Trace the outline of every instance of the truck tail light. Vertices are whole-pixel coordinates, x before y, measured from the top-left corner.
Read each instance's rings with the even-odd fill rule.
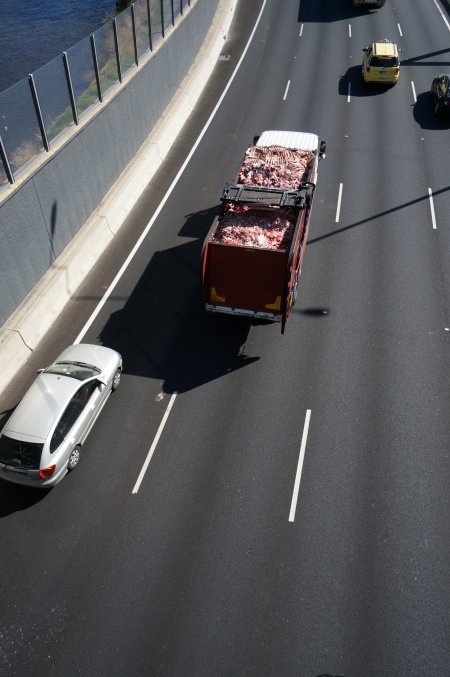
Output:
[[[217,303],[215,302],[224,303],[226,299],[225,296],[225,292],[221,288],[211,287],[210,293],[210,297],[211,303]]]
[[[281,308],[281,296],[276,296],[275,300],[270,303],[265,304],[265,308],[269,310],[275,310],[273,311],[280,310]]]
[[[48,478],[52,476],[56,468],[56,465],[52,465],[40,470],[39,471],[39,477],[40,479],[44,479]]]

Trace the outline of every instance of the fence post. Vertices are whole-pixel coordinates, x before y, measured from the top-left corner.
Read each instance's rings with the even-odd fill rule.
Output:
[[[174,4],[174,0],[171,0],[171,8],[172,22],[172,26],[175,26],[175,21]]]
[[[180,0],[180,15],[183,16],[183,0]]]
[[[116,20],[114,17],[113,22],[113,27],[114,37],[115,47],[117,66],[118,70],[119,82],[122,82],[122,76],[120,59],[119,48],[118,36]]]
[[[137,41],[136,30],[135,11],[134,4],[135,3],[131,4],[132,28],[133,34],[133,39],[135,58],[135,62],[138,67],[139,64],[138,60]]]
[[[28,78],[36,113],[41,133],[43,144],[47,152],[50,150],[50,147],[44,124],[42,113],[36,88],[33,75],[29,73]]]
[[[12,185],[14,182],[14,176],[10,166],[4,145],[0,134],[0,154],[8,180]]]
[[[154,50],[153,49],[152,38],[152,28],[151,15],[150,4],[150,0],[147,0],[147,5],[148,21],[149,37],[149,41],[150,51]]]
[[[103,98],[99,72],[95,40],[94,34],[91,34],[90,38],[93,57],[95,74],[96,78],[97,86],[99,101],[102,102]]]
[[[166,37],[165,36],[165,28],[164,11],[163,0],[160,0],[161,18],[161,26],[162,38]]]
[[[79,121],[73,89],[67,52],[63,52],[62,57],[63,55],[63,60],[69,94],[75,124],[78,125]]]

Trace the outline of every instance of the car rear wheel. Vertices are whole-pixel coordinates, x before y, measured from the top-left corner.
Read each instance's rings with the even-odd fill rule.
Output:
[[[111,387],[112,391],[114,391],[119,387],[121,378],[121,370],[117,370],[113,378]]]
[[[68,471],[72,471],[78,464],[80,460],[81,448],[78,444],[72,451],[69,457],[68,466],[67,465]]]

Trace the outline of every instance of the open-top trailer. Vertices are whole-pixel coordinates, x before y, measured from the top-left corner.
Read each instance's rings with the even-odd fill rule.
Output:
[[[222,206],[220,213],[215,219],[204,242],[202,254],[202,293],[205,312],[245,316],[279,322],[283,334],[290,310],[295,303],[299,279],[308,236],[312,204],[317,180],[318,159],[325,156],[326,143],[313,133],[281,131],[265,131],[246,151],[234,183],[226,183],[221,200]]]

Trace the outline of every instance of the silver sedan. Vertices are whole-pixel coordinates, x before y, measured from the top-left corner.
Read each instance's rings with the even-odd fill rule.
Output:
[[[122,371],[122,356],[114,350],[97,345],[79,344],[68,347],[51,366],[39,371],[37,377],[3,428],[0,434],[0,478],[19,484],[45,488],[53,486],[78,464],[83,443],[112,391],[116,390],[119,385]]]

